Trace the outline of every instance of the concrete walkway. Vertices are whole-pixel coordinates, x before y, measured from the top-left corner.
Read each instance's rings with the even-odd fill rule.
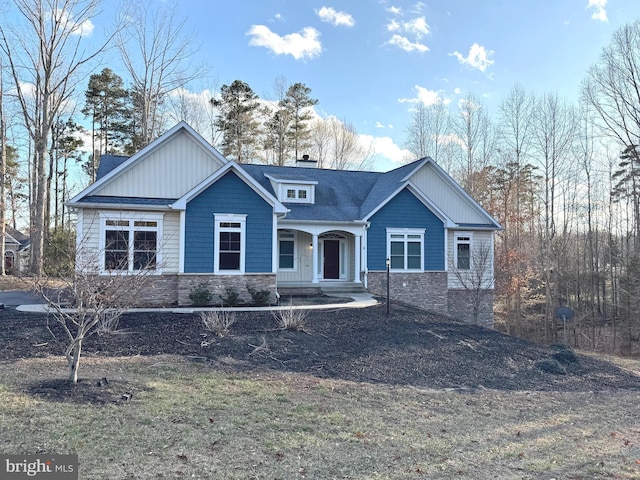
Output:
[[[141,312],[139,313],[156,312],[181,313],[191,314],[190,313],[205,311],[216,311],[231,310],[240,312],[280,310],[285,310],[292,307],[284,304],[279,306],[253,307],[234,307],[230,308],[212,307],[180,307],[158,308],[135,308],[127,309],[128,313]],[[340,297],[336,297],[337,302],[341,298],[348,297],[353,299],[353,302],[342,303],[338,302],[336,303],[311,305],[294,305],[293,308],[303,310],[346,308],[363,308],[373,306],[378,304],[371,294],[365,293],[345,293]],[[50,311],[48,306],[43,303],[36,303],[32,304],[21,304],[15,309],[23,312],[42,313],[46,313]],[[8,292],[0,292],[0,302],[2,293],[10,293]],[[71,311],[74,309],[65,309]]]

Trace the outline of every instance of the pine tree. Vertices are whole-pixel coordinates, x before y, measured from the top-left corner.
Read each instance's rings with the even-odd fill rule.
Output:
[[[255,157],[255,150],[260,131],[259,124],[255,118],[259,107],[258,98],[248,84],[236,79],[231,85],[222,85],[220,98],[212,100],[213,105],[220,110],[215,122],[216,127],[222,132],[222,153],[240,163],[245,163]]]
[[[97,156],[102,154],[113,153],[121,153],[124,149],[124,142],[129,130],[128,112],[131,111],[129,99],[129,92],[124,88],[122,78],[106,67],[102,72],[91,76],[85,94],[85,105],[81,113],[91,117],[93,134],[92,138],[93,144],[92,149],[93,153],[90,171],[91,180],[95,181],[95,174],[98,165]]]
[[[307,122],[312,118],[309,108],[317,104],[319,100],[310,98],[311,89],[301,83],[295,83],[288,88],[285,98],[281,101],[281,106],[289,112],[291,119],[289,129],[289,134],[292,140],[295,160],[299,159],[299,151],[310,148],[310,133]]]

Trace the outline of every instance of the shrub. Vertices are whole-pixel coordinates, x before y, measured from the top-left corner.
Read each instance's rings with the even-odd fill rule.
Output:
[[[206,329],[211,332],[215,333],[217,336],[222,337],[228,335],[230,328],[236,321],[235,313],[224,310],[222,311],[217,311],[201,312],[200,316]]]
[[[212,300],[213,296],[211,292],[207,287],[206,283],[201,283],[192,289],[189,294],[189,298],[192,302],[194,306],[206,306],[210,305]]]
[[[225,295],[220,295],[222,302],[223,306],[228,306],[233,307],[239,304],[240,297],[238,291],[233,287],[225,287]]]
[[[547,359],[536,362],[535,365],[537,368],[546,373],[557,375],[562,375],[566,374],[566,370],[557,360],[551,359]]]
[[[562,349],[564,350],[559,350],[555,352],[552,356],[553,359],[557,361],[561,364],[566,365],[574,363],[578,363],[578,358],[576,354],[571,350],[567,349]]]
[[[246,287],[252,299],[253,304],[257,306],[264,306],[269,304],[271,293],[269,290],[258,290],[249,285],[246,286]]]
[[[304,330],[305,322],[308,312],[300,309],[295,309],[292,307],[279,310],[272,310],[272,315],[276,320],[280,329],[299,331]]]

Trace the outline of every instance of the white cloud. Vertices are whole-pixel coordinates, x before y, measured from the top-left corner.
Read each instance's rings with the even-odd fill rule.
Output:
[[[474,43],[470,48],[468,55],[465,57],[458,51],[453,52],[450,56],[455,56],[461,64],[466,64],[483,72],[491,65],[495,62],[489,58],[494,52],[490,50],[486,50],[484,46]]]
[[[418,17],[416,18],[404,23],[403,26],[405,31],[414,33],[418,39],[422,37],[422,35],[428,35],[430,32],[430,28],[426,21],[425,17]]]
[[[391,20],[387,26],[387,30],[391,32],[398,31],[400,30],[401,26],[396,20]]]
[[[316,57],[322,52],[322,46],[319,40],[320,34],[317,30],[312,27],[306,27],[299,33],[293,33],[281,36],[273,32],[265,25],[252,25],[245,35],[252,36],[249,45],[254,46],[264,47],[269,49],[278,55],[284,54],[293,56],[297,60],[308,58],[309,59]]]
[[[424,52],[430,49],[421,42],[422,37],[430,34],[430,28],[424,16],[420,16],[406,21],[402,21],[394,19],[390,20],[386,27],[388,32],[395,32],[388,43],[396,46],[408,52],[415,51]],[[401,9],[387,10],[397,14],[401,13]]]
[[[388,12],[394,15],[399,15],[402,13],[402,9],[400,7],[392,6],[388,8],[387,7],[387,12]]]
[[[382,128],[386,128],[381,122],[377,121],[376,120],[375,127],[375,128],[382,129]]]
[[[379,137],[375,137],[370,135],[360,134],[359,136],[359,140],[362,146],[367,150],[372,150],[376,156],[380,156],[394,163],[405,163],[405,161],[413,156],[410,151],[395,144],[392,138],[387,136]]]
[[[608,0],[588,0],[588,4],[586,8],[594,8],[595,10],[593,13],[591,18],[597,20],[604,22],[608,22],[607,14],[605,7]]]
[[[425,52],[429,50],[427,46],[418,42],[412,42],[407,38],[397,34],[394,34],[388,43],[397,46],[402,49],[408,52],[417,51],[421,52]]]
[[[55,12],[56,22],[62,23],[67,30],[73,35],[87,36],[91,35],[95,27],[93,23],[89,18],[80,23],[74,21],[71,13],[67,11],[61,10],[56,10]],[[54,12],[50,12],[51,15]]]
[[[345,26],[350,27],[354,26],[355,22],[351,14],[341,11],[339,12],[332,8],[323,6],[321,9],[316,11],[319,18],[323,21],[331,24],[335,26]]]
[[[415,98],[403,98],[399,99],[399,103],[422,103],[426,106],[434,105],[440,102],[447,105],[452,102],[450,99],[444,96],[444,92],[442,90],[438,91],[430,90],[424,87],[417,85],[414,88],[417,94]]]

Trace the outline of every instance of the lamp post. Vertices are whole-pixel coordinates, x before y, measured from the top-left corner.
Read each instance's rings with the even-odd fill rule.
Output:
[[[386,291],[387,289],[386,296],[386,314],[390,314],[390,306],[389,302],[390,296],[390,258],[386,258]]]

